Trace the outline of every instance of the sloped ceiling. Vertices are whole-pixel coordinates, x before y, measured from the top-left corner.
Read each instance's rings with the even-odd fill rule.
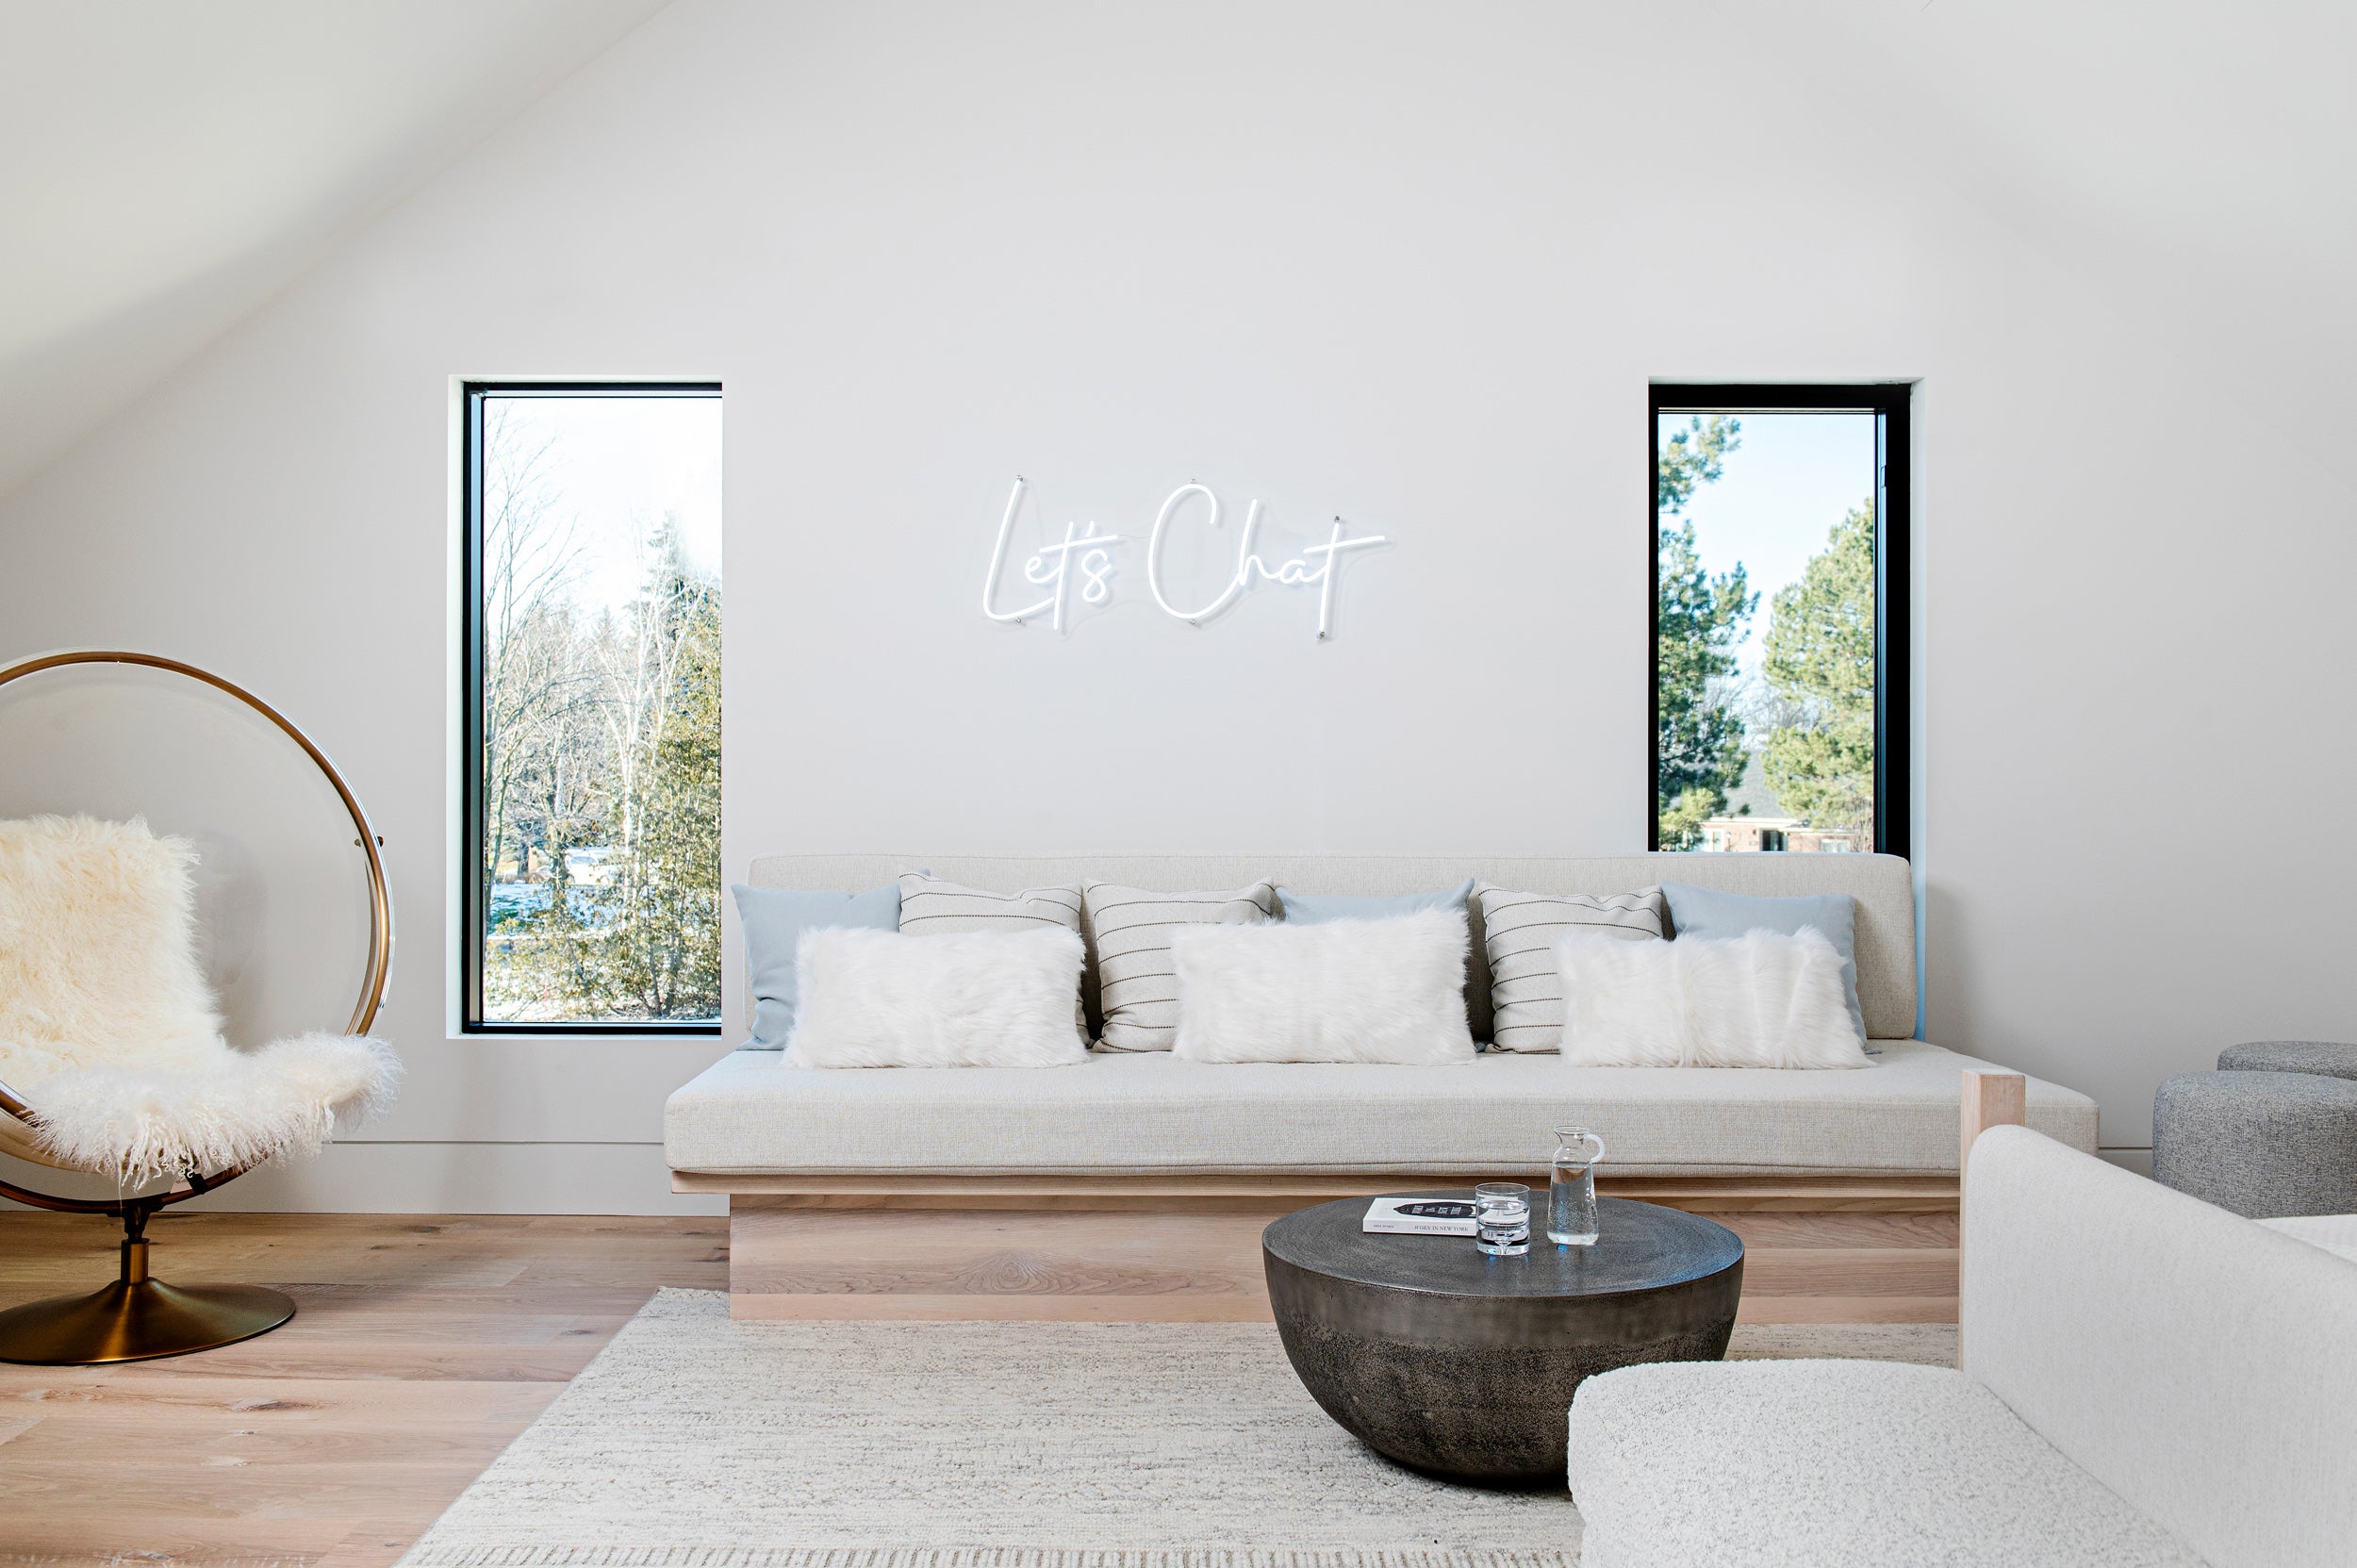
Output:
[[[1762,58],[1795,86],[1849,107],[1862,135],[1905,147],[1928,179],[1942,180],[2213,375],[2245,385],[2250,404],[2300,421],[2302,406],[2357,417],[2357,397],[2342,369],[2357,347],[2357,7],[2341,0],[1777,0],[1766,5],[1720,0],[1719,15],[1755,37]]]
[[[0,496],[395,201],[661,8],[661,0],[0,0]],[[1763,72],[1850,108],[1860,135],[1901,144],[1928,180],[1946,183],[2220,377],[2247,385],[2253,406],[2297,406],[2325,425],[2357,417],[2357,392],[2340,368],[2357,350],[2357,95],[2348,78],[2357,49],[2357,7],[2341,0],[1715,0],[1720,24],[1755,39]],[[1664,76],[1663,112],[1676,112],[1675,72]]]
[[[0,0],[0,496],[8,492],[173,367],[287,285],[346,237],[662,8],[656,0]]]

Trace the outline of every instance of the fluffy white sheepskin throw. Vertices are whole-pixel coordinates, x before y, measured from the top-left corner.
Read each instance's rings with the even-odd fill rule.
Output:
[[[1319,1062],[1436,1065],[1470,1063],[1475,1056],[1463,997],[1468,947],[1467,916],[1461,909],[1435,909],[1385,917],[1301,924],[1190,926],[1173,933],[1171,946],[1180,999],[1174,1054],[1182,1059],[1223,1063]]]
[[[799,1007],[788,1046],[788,1065],[806,1067],[966,1066],[1045,1067],[1080,1065],[1087,1058],[1087,1042],[1075,1018],[1084,951],[1079,933],[1058,928],[915,936],[879,930],[828,928],[804,932],[796,949]]]
[[[373,1110],[388,1098],[399,1068],[387,1047],[370,1039],[309,1033],[248,1053],[230,1048],[193,954],[195,849],[185,840],[156,837],[139,818],[125,823],[53,816],[0,821],[0,1075],[31,1107],[37,1144],[61,1164],[112,1175],[128,1185],[192,1171],[208,1174],[320,1147],[341,1115]]]
[[[1805,927],[1795,935],[1755,931],[1733,939],[1682,938],[1668,942],[1629,942],[1600,935],[1573,935],[1556,948],[1567,1011],[1561,1056],[1572,1066],[1870,1067],[1848,1012],[1840,954],[1821,932]]]

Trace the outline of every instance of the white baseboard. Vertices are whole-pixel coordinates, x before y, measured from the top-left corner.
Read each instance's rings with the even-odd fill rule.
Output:
[[[189,1211],[455,1213],[711,1215],[728,1212],[723,1195],[673,1195],[660,1143],[401,1143],[361,1140],[336,1143],[315,1157],[253,1172],[214,1195],[181,1205]],[[28,1187],[95,1197],[112,1196],[106,1182],[76,1182],[59,1173],[0,1159],[0,1175]]]

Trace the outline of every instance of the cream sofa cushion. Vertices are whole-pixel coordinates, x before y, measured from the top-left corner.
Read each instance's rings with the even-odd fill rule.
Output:
[[[1322,1064],[1196,1064],[1165,1053],[1092,1053],[1080,1067],[1049,1073],[987,1068],[836,1072],[791,1069],[767,1053],[732,1053],[671,1097],[666,1114],[666,1146],[673,1168],[725,1173],[939,1173],[972,1174],[1331,1171],[1493,1176],[1542,1170],[1566,1116],[1601,1133],[1611,1150],[1606,1175],[1933,1175],[1955,1171],[1961,1068],[1990,1065],[1919,1041],[1885,1041],[1871,1068],[1843,1072],[1573,1067],[1556,1056],[1489,1053],[1459,1068]],[[2034,1080],[2029,1083],[2029,1124],[2082,1149],[2095,1147],[2096,1105],[2085,1096]]]

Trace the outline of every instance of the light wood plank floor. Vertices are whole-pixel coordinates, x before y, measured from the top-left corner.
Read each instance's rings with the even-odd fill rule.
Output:
[[[164,1214],[150,1225],[157,1277],[182,1283],[242,1281],[278,1286],[298,1298],[298,1316],[272,1334],[200,1355],[91,1370],[0,1366],[0,1563],[58,1565],[157,1561],[260,1568],[390,1564],[661,1285],[726,1289],[726,1219]],[[0,1214],[0,1305],[96,1287],[115,1263],[107,1222],[65,1215]]]
[[[95,1370],[0,1366],[0,1563],[11,1568],[171,1563],[217,1568],[373,1568],[391,1563],[660,1285],[726,1289],[726,1219],[166,1214],[151,1227],[157,1277],[187,1283],[245,1281],[288,1289],[302,1309],[288,1327],[252,1342],[192,1357]],[[1954,1321],[1955,1224],[1953,1216],[1897,1214],[1727,1214],[1749,1249],[1743,1318],[1761,1322]],[[105,1221],[9,1212],[0,1214],[0,1306],[100,1285],[115,1263]]]

